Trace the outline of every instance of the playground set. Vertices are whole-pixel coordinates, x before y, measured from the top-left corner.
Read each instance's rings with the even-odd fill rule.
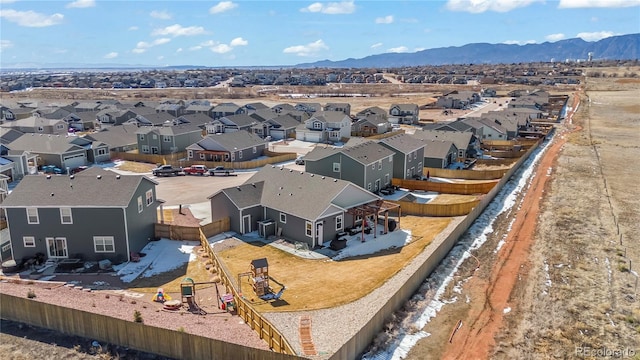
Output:
[[[238,274],[239,293],[242,294],[242,278],[247,277],[256,295],[261,299],[266,301],[279,300],[286,288],[285,286],[269,276],[268,263],[267,258],[253,259],[250,265],[250,271]],[[270,285],[270,281],[279,285],[280,287],[279,291],[276,293]]]

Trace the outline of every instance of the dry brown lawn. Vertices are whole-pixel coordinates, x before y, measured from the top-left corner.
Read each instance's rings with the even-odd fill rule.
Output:
[[[434,199],[429,202],[429,204],[454,204],[465,203],[479,199],[477,195],[469,195],[447,194],[440,194]]]
[[[155,165],[146,163],[128,161],[124,161],[121,165],[118,166],[118,169],[125,171],[127,171],[139,173],[146,173],[151,172],[152,169],[155,168]]]
[[[219,257],[233,276],[237,279],[237,274],[249,271],[250,262],[255,259],[265,257],[269,261],[269,276],[286,286],[286,291],[282,297],[284,301],[273,303],[266,303],[255,296],[245,276],[241,284],[244,296],[252,301],[258,311],[293,311],[319,309],[334,307],[354,301],[366,295],[384,283],[405,266],[428,246],[437,234],[443,231],[452,219],[448,218],[433,218],[406,216],[400,219],[401,228],[410,230],[412,235],[411,243],[399,249],[390,249],[379,253],[345,259],[340,261],[324,260],[311,260],[302,258],[268,245],[251,243],[245,243],[219,253]],[[271,287],[277,291],[280,287],[272,282]]]

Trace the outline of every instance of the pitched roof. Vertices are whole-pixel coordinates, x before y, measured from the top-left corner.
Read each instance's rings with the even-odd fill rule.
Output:
[[[399,151],[406,154],[418,150],[424,146],[423,142],[416,138],[404,133],[388,137],[380,140],[379,142],[386,145],[391,148]]]
[[[155,113],[156,112],[148,114],[140,115],[136,118],[141,122],[151,124],[155,126],[159,125],[163,125],[165,122],[169,122],[175,119],[175,116],[165,112]]]
[[[12,142],[23,135],[25,134],[15,129],[0,127],[0,144],[8,144]]]
[[[265,140],[245,130],[241,130],[233,132],[209,135],[196,143],[195,145],[205,150],[225,150],[230,152],[250,148],[257,145],[261,145],[266,143]],[[195,148],[187,147],[189,148],[193,149]]]
[[[454,142],[443,140],[425,140],[424,142],[425,148],[424,153],[424,157],[435,158],[445,158],[449,152]]]
[[[378,142],[369,141],[361,144],[340,149],[341,153],[351,158],[364,165],[368,165],[384,159],[394,154],[393,151],[377,143]]]
[[[315,161],[323,159],[331,155],[338,153],[340,150],[329,146],[316,146],[310,151],[306,154],[304,156],[305,161]]]
[[[232,187],[224,189],[220,191],[226,194],[229,199],[235,204],[238,209],[243,209],[249,207],[255,206],[260,204],[260,199],[261,199],[264,186],[264,182],[262,181],[255,183],[246,183],[236,187]],[[208,198],[214,197],[213,195]]]
[[[246,181],[245,184],[264,182],[260,202],[263,206],[297,216],[304,219],[313,220],[320,218],[325,214],[338,212],[347,207],[364,204],[379,199],[377,196],[347,181],[312,174],[304,172],[298,172],[280,167],[266,166]],[[339,196],[348,189],[354,190],[353,196]]]
[[[83,148],[77,145],[71,144],[70,142],[74,137],[70,137],[59,135],[38,134],[31,133],[21,136],[6,146],[12,150],[20,150],[29,151],[33,153],[54,154],[60,154],[74,150],[82,150]]]
[[[300,125],[300,122],[298,121],[289,114],[284,114],[286,115],[281,115],[275,118],[268,120],[267,121],[271,123],[279,125],[283,128],[286,129],[290,128],[294,128],[299,125]]]
[[[3,202],[3,207],[24,207],[28,206],[47,207],[58,207],[62,206],[77,207],[126,207],[130,202],[136,190],[141,182],[146,181],[156,184],[156,182],[142,175],[121,175],[95,167],[76,174],[72,178],[68,176],[25,176]]]
[[[86,138],[102,142],[109,145],[111,147],[120,147],[133,144],[137,144],[136,132],[139,128],[133,124],[124,124],[106,128],[98,132],[85,135]]]
[[[458,149],[467,149],[474,135],[470,132],[453,131],[433,130],[418,130],[412,135],[416,138],[423,140],[444,140],[451,141],[455,144]]]
[[[246,114],[237,114],[235,115],[231,115],[223,117],[222,119],[226,119],[227,120],[222,120],[223,123],[230,122],[239,126],[240,127],[250,126],[258,122],[256,119]]]

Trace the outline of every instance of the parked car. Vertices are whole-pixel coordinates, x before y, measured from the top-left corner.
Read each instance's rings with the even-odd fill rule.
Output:
[[[183,168],[183,172],[187,175],[198,175],[202,176],[208,174],[208,168],[204,165],[191,165],[191,166]]]
[[[184,175],[183,169],[180,167],[174,167],[171,165],[161,165],[151,171],[154,176],[165,176],[180,175]]]
[[[305,161],[303,157],[301,156],[297,158],[296,157],[295,164],[300,165],[304,165],[305,163]]]
[[[234,173],[234,169],[224,168],[226,167],[221,166],[217,166],[213,168],[208,170],[209,171],[209,175],[213,176],[218,175],[229,176],[236,175],[232,173]]]

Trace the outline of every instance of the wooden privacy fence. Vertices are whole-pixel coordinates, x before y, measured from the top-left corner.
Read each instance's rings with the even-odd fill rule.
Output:
[[[518,139],[516,140],[482,140],[482,145],[487,147],[496,146],[515,147],[513,146],[519,145],[523,147],[529,148],[536,145],[540,139]]]
[[[501,158],[499,159],[476,159],[476,165],[497,166],[511,166],[519,159],[515,158]]]
[[[499,158],[519,158],[523,156],[526,152],[526,150],[510,150],[496,151],[484,150],[483,152],[485,156],[486,155]]]
[[[389,200],[394,203],[399,204],[403,215],[427,216],[436,217],[444,217],[463,216],[468,214],[480,203],[480,199],[471,200],[471,201],[453,204],[440,204],[418,203],[406,201],[397,201]]]
[[[200,241],[202,248],[206,250],[221,280],[227,291],[233,295],[236,306],[237,315],[245,321],[268,345],[275,353],[296,355],[295,351],[282,334],[268,321],[263,317],[247,302],[239,291],[234,277],[220,260],[209,244],[207,236],[200,230]]]
[[[165,238],[173,240],[185,240],[200,241],[201,237],[200,232],[204,233],[205,237],[209,237],[230,230],[230,222],[228,217],[227,217],[213,221],[199,227],[194,227],[165,224],[155,223],[155,238]]]
[[[449,194],[460,194],[464,195],[479,194],[487,194],[498,182],[497,180],[480,183],[449,183],[407,179],[393,178],[392,181],[392,185],[393,185],[412,190],[421,190]]]
[[[295,356],[253,348],[174,330],[151,326],[131,321],[116,318],[52,304],[43,303],[31,299],[18,297],[6,294],[0,294],[0,317],[10,320],[96,340],[177,359],[243,359],[289,360],[302,358]]]
[[[129,161],[142,162],[156,164],[172,164],[173,162],[177,163],[179,159],[186,158],[188,153],[182,152],[171,154],[166,155],[152,154],[142,154],[131,152],[120,152],[110,151],[110,159],[117,159]]]
[[[425,167],[423,170],[423,176],[429,175],[431,177],[437,177],[457,179],[476,180],[491,180],[500,179],[509,169],[481,170],[465,170],[449,169],[435,168]]]

